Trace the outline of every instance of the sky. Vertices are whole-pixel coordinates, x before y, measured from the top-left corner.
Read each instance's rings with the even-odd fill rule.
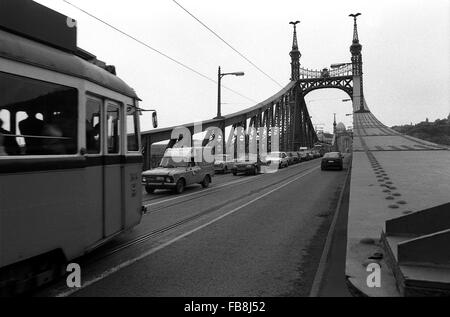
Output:
[[[289,21],[301,20],[297,28],[302,68],[321,69],[335,63],[350,62],[350,48],[353,32],[353,20],[347,14],[359,12],[363,14],[358,19],[359,40],[362,45],[365,99],[372,112],[385,124],[389,126],[446,118],[450,111],[450,0],[378,0],[374,1],[346,0],[341,1],[331,0],[176,0],[184,7],[284,87],[290,81],[290,52],[292,44],[292,28]],[[246,98],[222,88],[222,114],[229,114],[254,105],[277,93],[281,88],[217,38],[184,11],[173,0],[68,0],[76,5],[184,64],[213,79],[217,79],[217,67],[221,66],[223,72],[245,71],[244,77],[225,76],[222,84],[242,94]],[[141,107],[158,110],[159,128],[210,119],[216,115],[217,85],[171,61],[92,18],[61,0],[36,0],[42,4],[77,20],[78,34],[78,46],[96,55],[99,59],[116,66],[118,76],[134,88],[142,100]],[[341,101],[348,98],[343,91],[335,89],[321,89],[309,93],[305,98],[313,123],[320,129],[332,132],[333,114],[347,126],[352,126],[351,103]],[[151,130],[151,115],[147,112],[142,118],[142,130]]]

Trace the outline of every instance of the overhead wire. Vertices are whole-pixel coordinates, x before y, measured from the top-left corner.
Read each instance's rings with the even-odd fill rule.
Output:
[[[213,83],[218,84],[218,82],[212,78],[204,74],[190,66],[186,65],[185,63],[181,62],[176,59],[157,49],[148,44],[132,35],[116,27],[102,19],[87,11],[79,7],[67,0],[61,0],[64,2],[96,20],[125,36],[131,39],[147,48],[160,55],[166,58],[180,66],[184,68]],[[224,85],[221,86],[226,89],[243,98],[253,102],[258,103],[257,101],[249,97],[248,97],[237,91]]]
[[[224,39],[216,32],[198,18],[188,10],[175,0],[172,0],[173,2],[189,15],[209,31],[230,48],[254,67],[260,72],[272,81],[282,88],[283,86],[271,76],[264,71],[258,66],[243,54]]]

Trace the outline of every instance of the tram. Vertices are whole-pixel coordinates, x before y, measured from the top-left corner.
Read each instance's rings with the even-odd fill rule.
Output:
[[[65,269],[64,264],[84,254],[140,222],[142,216],[141,177],[143,157],[140,151],[139,99],[134,90],[115,75],[115,68],[100,61],[93,55],[76,46],[76,24],[69,18],[30,0],[1,0],[0,9],[0,294],[18,293],[47,282]]]

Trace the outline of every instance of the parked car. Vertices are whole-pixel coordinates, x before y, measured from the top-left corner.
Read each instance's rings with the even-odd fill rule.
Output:
[[[314,159],[322,157],[321,156],[321,155],[319,151],[314,149],[310,151],[312,152],[311,153]]]
[[[339,152],[329,152],[324,155],[321,162],[321,169],[324,170],[333,169],[337,169],[342,170],[343,168],[343,157],[341,153]]]
[[[309,150],[305,147],[300,147],[299,152],[298,152],[300,156],[300,160],[303,161],[307,161],[311,159],[311,155],[309,154]]]
[[[300,162],[300,157],[298,153],[296,152],[287,152],[289,166],[290,165],[296,164]]]
[[[288,155],[284,152],[270,152],[265,156],[263,160],[268,167],[272,164],[276,163],[278,164],[278,168],[288,167],[289,166],[289,162]]]
[[[168,149],[165,153],[158,168],[145,171],[142,174],[142,182],[147,193],[153,193],[155,189],[172,189],[175,193],[179,194],[183,192],[186,186],[194,184],[201,184],[203,188],[207,188],[212,181],[214,170],[213,164],[205,162],[195,162],[194,150],[201,150],[201,148],[182,148],[180,149]]]
[[[232,170],[233,175],[237,175],[239,173],[244,173],[248,175],[255,175],[261,172],[261,166],[264,165],[264,164],[257,155],[253,154],[247,154],[239,157],[235,160]]]
[[[214,169],[216,173],[224,173],[231,172],[234,165],[234,158],[230,155],[225,154],[215,155]]]

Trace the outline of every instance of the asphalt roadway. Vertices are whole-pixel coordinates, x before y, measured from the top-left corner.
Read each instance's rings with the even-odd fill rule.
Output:
[[[133,231],[122,235],[81,260],[82,276],[82,289],[68,289],[63,280],[38,293],[37,296],[211,296],[226,297],[239,296],[308,296],[312,285],[328,231],[345,178],[349,157],[345,158],[344,171],[320,171],[320,159],[294,165],[274,173],[251,176],[216,175],[209,189],[203,189],[198,184],[189,188],[180,196],[166,191],[156,191],[153,195],[144,194],[144,203],[150,211]]]

